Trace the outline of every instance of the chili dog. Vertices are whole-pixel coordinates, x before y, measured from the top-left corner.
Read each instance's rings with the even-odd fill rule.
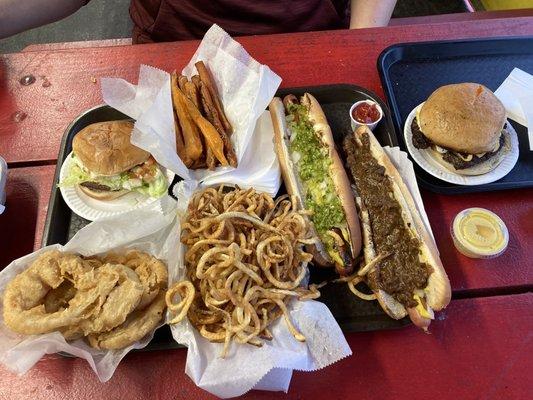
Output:
[[[286,96],[283,102],[277,97],[272,100],[269,106],[274,128],[274,143],[286,188],[289,194],[294,195],[301,206],[311,211],[310,219],[313,235],[321,240],[307,246],[309,251],[313,254],[315,263],[322,266],[334,266],[339,274],[344,276],[353,272],[361,247],[361,233],[356,208],[349,181],[334,144],[332,133],[322,109],[316,99],[307,92],[299,101],[294,95]]]
[[[353,178],[356,199],[362,226],[364,265],[354,276],[344,279],[353,285],[364,280],[372,290],[384,311],[394,319],[400,319],[408,315],[415,325],[426,330],[434,316],[434,311],[443,309],[450,302],[451,292],[448,278],[440,260],[437,248],[422,220],[412,196],[399,173],[371,131],[365,127],[360,127],[353,134],[346,137],[343,145],[348,168]]]

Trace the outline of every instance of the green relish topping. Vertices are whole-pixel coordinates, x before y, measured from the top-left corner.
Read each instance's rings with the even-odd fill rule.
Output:
[[[308,110],[305,106],[297,104],[291,104],[288,109],[289,113],[287,120],[292,133],[289,149],[293,160],[297,160],[296,164],[300,178],[304,186],[305,206],[313,212],[312,219],[316,229],[321,237],[328,230],[343,223],[345,219],[344,212],[339,198],[335,192],[333,181],[329,173],[329,168],[332,161],[314,131],[312,123],[309,121]]]

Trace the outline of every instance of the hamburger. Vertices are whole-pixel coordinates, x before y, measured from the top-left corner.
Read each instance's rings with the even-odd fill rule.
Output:
[[[443,86],[434,91],[423,105],[419,108],[411,126],[413,145],[419,149],[427,149],[432,158],[449,170],[462,175],[479,175],[487,173],[497,167],[511,149],[511,141],[510,134],[505,130],[506,114],[504,106],[490,90],[481,84],[473,83],[461,83]]]
[[[111,121],[92,124],[84,128],[74,136],[72,157],[69,169],[65,178],[60,183],[61,187],[76,186],[84,193],[93,198],[101,200],[112,200],[131,192],[138,192],[151,197],[161,197],[167,192],[168,186],[167,178],[150,153],[131,144],[130,140],[133,129],[133,123],[129,121]]]

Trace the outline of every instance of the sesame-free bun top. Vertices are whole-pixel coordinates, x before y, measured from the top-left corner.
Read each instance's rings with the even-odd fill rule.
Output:
[[[502,129],[506,120],[505,108],[497,97],[485,86],[475,83],[463,83],[443,86],[434,91],[423,105],[420,111],[418,122],[421,130],[425,136],[438,145],[457,152],[474,154],[494,151],[497,146]]]
[[[128,170],[139,164],[143,163],[148,160],[150,153],[135,146],[130,143],[130,139],[133,128],[133,123],[129,121],[111,121],[91,124],[76,134],[73,140],[73,152],[81,161],[88,170],[98,175],[109,176],[118,174]]]

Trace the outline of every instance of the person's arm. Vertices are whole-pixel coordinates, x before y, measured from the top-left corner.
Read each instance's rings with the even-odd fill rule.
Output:
[[[73,13],[89,1],[86,0],[0,0],[0,39],[43,25],[65,18]]]
[[[384,26],[388,25],[390,19],[393,11],[396,4],[396,0],[351,0],[351,8],[350,29],[374,27]]]

